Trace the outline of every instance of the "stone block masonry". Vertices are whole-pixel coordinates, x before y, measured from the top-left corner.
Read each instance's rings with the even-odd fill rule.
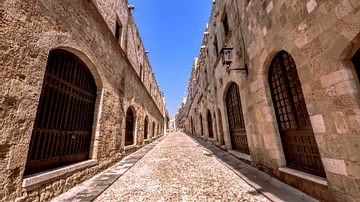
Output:
[[[188,96],[178,110],[177,125],[192,134],[232,153],[235,149],[238,159],[250,154],[251,165],[266,173],[279,179],[319,199],[327,201],[359,201],[360,175],[355,171],[360,165],[359,145],[360,107],[359,59],[360,55],[360,2],[355,0],[258,0],[214,1],[211,15],[207,24],[198,57],[194,61],[189,81]],[[222,64],[220,50],[226,45],[232,48],[233,61],[229,68],[241,68],[248,67],[248,75],[243,71],[226,71],[226,66]],[[208,119],[208,113],[212,113],[212,125],[217,124],[217,128],[213,129],[214,138],[209,138],[211,128]],[[238,91],[229,90],[233,83],[239,87]],[[244,152],[247,146],[250,153]]]
[[[162,135],[165,130],[165,110],[164,98],[159,90],[133,17],[126,0],[112,0],[106,1],[90,0],[54,0],[46,1],[38,0],[22,1],[5,0],[2,5],[3,36],[1,97],[0,105],[2,115],[0,145],[0,201],[39,201],[48,200],[66,191],[77,184],[93,176],[121,159],[128,154],[137,150]],[[69,77],[64,73],[57,77],[47,70],[49,55],[52,50],[60,50],[76,58],[86,67],[95,83],[93,116],[79,113],[79,123],[86,116],[91,122],[82,122],[91,125],[86,134],[90,136],[83,147],[79,142],[78,129],[69,132],[70,122],[59,128],[44,125],[43,130],[54,131],[53,136],[46,138],[35,134],[39,127],[34,125],[40,116],[54,121],[58,115],[47,117],[51,110],[41,115],[41,99],[46,85],[51,86],[64,93],[73,93],[74,99],[90,99],[78,86],[87,87],[83,84],[76,84],[80,77],[68,82]],[[31,158],[43,159],[43,166],[59,158],[56,154],[63,155],[51,145],[60,144],[54,139],[62,134],[72,134],[68,150],[61,150],[72,154],[67,156],[74,164],[61,163],[61,167],[52,166],[38,173],[24,175]],[[66,59],[55,62],[61,71],[67,66],[79,68]],[[126,128],[129,122],[125,114],[130,108],[132,112],[132,128]],[[80,159],[75,152],[85,147],[86,151]],[[33,151],[45,151],[40,154],[28,155],[34,147],[39,149]],[[77,109],[75,105],[60,101],[71,109]],[[52,91],[44,95],[44,102],[52,96]],[[56,80],[45,80],[50,76]],[[130,146],[126,138],[130,138]],[[36,146],[29,145],[33,141]],[[67,113],[66,109],[59,112]]]

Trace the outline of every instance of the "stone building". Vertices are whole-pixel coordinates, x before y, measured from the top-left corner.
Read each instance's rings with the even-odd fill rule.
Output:
[[[0,201],[44,201],[63,193],[75,185],[93,176],[130,153],[149,143],[166,132],[165,98],[160,92],[133,17],[131,11],[134,7],[128,4],[127,0],[27,0],[5,0],[2,4],[2,55],[1,104],[0,171]]]
[[[199,56],[194,61],[188,87],[188,96],[185,105],[181,107],[178,118],[180,123],[184,122],[187,132],[202,138],[210,143],[218,146],[262,171],[314,197],[327,201],[360,201],[360,195],[360,59],[360,1],[356,0],[232,0],[214,1],[210,18],[205,30]],[[225,46],[232,49],[233,60],[228,70],[221,60],[221,51]],[[231,69],[248,67],[248,71]]]

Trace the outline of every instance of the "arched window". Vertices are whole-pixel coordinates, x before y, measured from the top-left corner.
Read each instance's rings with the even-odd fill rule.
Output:
[[[209,138],[214,138],[213,128],[212,123],[212,118],[211,113],[209,110],[208,113],[207,119],[208,125],[208,132]]]
[[[153,122],[153,126],[152,137],[155,137],[155,122]]]
[[[140,69],[139,76],[141,81],[143,81],[143,69],[142,65],[140,65]]]
[[[134,129],[135,129],[134,125],[135,121],[133,112],[131,108],[129,107],[126,114],[126,124],[125,131],[126,129],[125,138],[125,146],[134,144]]]
[[[219,108],[218,110],[219,126],[219,130],[220,132],[219,137],[220,135],[219,142],[221,145],[225,145],[224,139],[223,128],[222,121],[221,112]]]
[[[360,83],[360,48],[356,53],[352,59],[354,66]]]
[[[90,145],[97,88],[93,76],[85,64],[76,55],[64,50],[53,50],[50,51],[41,94],[34,126],[31,139],[27,163],[25,170],[25,175],[38,172],[63,165],[88,159],[89,155]]]
[[[200,120],[200,126],[201,132],[201,136],[203,136],[203,129],[202,116],[200,112],[200,118],[199,116]]]
[[[192,116],[191,119],[191,124],[190,122],[191,126],[192,135],[195,135],[194,130],[194,126]]]
[[[157,128],[158,126],[157,131],[157,136],[159,136],[160,132],[160,125],[158,124]]]
[[[146,116],[144,123],[144,139],[148,139],[148,119]]]
[[[240,99],[239,87],[236,83],[232,83],[229,88],[227,93],[226,100],[228,116],[229,125],[230,129],[230,133],[232,146],[233,149],[241,152],[249,154],[250,152],[248,146],[244,121]]]
[[[216,118],[216,114],[214,111],[213,116],[214,122],[213,120],[214,126],[214,136],[217,141],[218,137],[217,125]]]
[[[294,60],[288,53],[283,51],[276,55],[271,64],[269,74],[269,83],[281,138],[283,146],[288,167],[326,177],[324,170],[312,128],[301,86]]]

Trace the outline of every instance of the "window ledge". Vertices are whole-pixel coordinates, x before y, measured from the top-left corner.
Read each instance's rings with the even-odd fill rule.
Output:
[[[88,160],[76,163],[58,168],[38,173],[25,176],[23,180],[22,187],[27,187],[43,182],[50,180],[65,174],[71,172],[88,167],[95,165],[99,162],[95,159],[91,159],[89,160]]]
[[[299,177],[319,184],[327,186],[328,185],[327,182],[326,178],[324,178],[314,175],[300,171],[293,169],[285,167],[281,167],[278,169],[282,172]]]
[[[251,156],[248,154],[243,153],[233,150],[228,150],[228,154],[229,153],[235,156],[236,157],[249,161],[251,161]]]
[[[138,145],[132,144],[134,145],[128,145],[124,147],[124,150],[132,149],[133,148],[137,146]]]

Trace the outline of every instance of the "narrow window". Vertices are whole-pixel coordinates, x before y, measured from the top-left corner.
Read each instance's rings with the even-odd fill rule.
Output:
[[[228,23],[227,14],[225,14],[225,16],[223,20],[224,29],[225,33],[225,37],[227,37],[229,32],[229,27]]]
[[[217,38],[216,35],[213,43],[215,48],[216,56],[217,58],[219,56],[218,45]]]
[[[121,27],[121,25],[118,21],[117,19],[116,24],[115,36],[118,42],[121,42],[122,25]]]
[[[143,81],[143,69],[141,64],[140,67],[140,73],[139,71],[141,81]]]

